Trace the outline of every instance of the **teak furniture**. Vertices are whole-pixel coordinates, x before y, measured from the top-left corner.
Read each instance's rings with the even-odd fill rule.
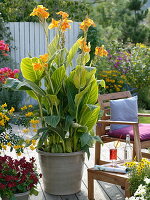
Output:
[[[101,110],[103,111],[103,115],[100,121],[99,119],[96,126],[96,135],[100,136],[104,144],[105,143],[111,142],[119,140],[117,139],[119,138],[111,137],[108,134],[108,133],[110,129],[110,124],[114,124],[133,125],[134,139],[135,140],[131,141],[133,144],[133,155],[135,158],[135,155],[138,162],[142,157],[142,156],[145,157],[150,158],[150,154],[146,153],[141,153],[141,149],[142,149],[150,147],[150,140],[146,141],[140,141],[140,139],[139,126],[138,128],[139,123],[137,122],[116,121],[111,121],[110,118],[110,100],[122,99],[131,97],[131,93],[128,91],[124,91],[126,92],[111,93],[109,94],[99,95],[99,99],[98,99],[101,106]],[[88,169],[88,196],[89,200],[94,200],[94,180],[99,180],[110,183],[119,185],[123,188],[125,189],[125,195],[126,197],[130,197],[129,187],[128,180],[127,176],[125,174],[113,173],[95,170],[94,168],[90,168],[92,169]],[[95,165],[101,165],[107,163],[106,161],[101,160],[101,144],[97,142],[95,146]],[[138,114],[138,116],[150,117],[150,114]],[[125,139],[120,139],[121,142],[125,142]]]

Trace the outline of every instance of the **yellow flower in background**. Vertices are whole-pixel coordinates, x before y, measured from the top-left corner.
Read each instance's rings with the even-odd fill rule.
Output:
[[[12,106],[11,109],[10,108],[9,112],[11,115],[15,110],[14,106],[13,108]]]
[[[63,17],[61,18],[67,18],[69,16],[68,13],[61,11],[60,11],[55,14],[60,15]]]
[[[32,64],[34,71],[39,71],[43,70],[43,67],[41,63],[32,63]]]
[[[33,116],[33,112],[29,112],[24,115],[27,117],[29,117]]]
[[[36,148],[32,145],[30,145],[30,149],[33,150]]]
[[[5,151],[7,148],[7,146],[3,144],[1,144],[1,146]]]
[[[87,17],[80,25],[80,29],[81,29],[86,32],[87,32],[87,31],[90,26],[94,26],[95,27],[96,26],[93,20]]]
[[[28,133],[29,131],[29,129],[23,129],[22,132],[24,133]]]
[[[32,141],[29,139],[27,139],[25,140],[26,144],[28,144]]]
[[[36,144],[36,140],[32,140],[31,142],[33,143],[31,144],[35,146]]]
[[[0,119],[0,126],[4,126],[5,124],[5,122],[3,118],[1,121]]]
[[[33,129],[33,132],[37,132],[37,129]]]
[[[41,58],[42,62],[48,62],[48,54],[47,53],[43,55],[40,55],[40,60]]]
[[[18,149],[20,148],[20,145],[14,145],[13,148],[17,150]]]
[[[10,146],[11,148],[12,145],[10,141],[9,143],[8,141],[7,146]]]
[[[6,102],[5,104],[1,105],[2,108],[8,107],[7,106]]]
[[[28,105],[29,108],[32,108],[34,106],[32,105]]]
[[[36,9],[35,7],[33,11],[30,15],[31,16],[39,16],[37,17],[47,19],[49,17],[49,13],[45,10],[49,10],[46,8],[42,6],[44,5],[38,5]]]
[[[24,106],[20,109],[22,110],[26,110],[27,108],[27,106]]]
[[[100,47],[96,47],[95,50],[95,55],[100,56],[101,57],[109,55],[107,54],[109,53],[105,50],[103,45]]]
[[[41,121],[32,119],[31,121],[30,119],[30,123],[33,124],[37,124]]]
[[[57,28],[59,26],[60,20],[59,21],[55,20],[52,18],[52,22],[51,23],[48,27],[50,29]]]
[[[22,154],[23,153],[20,152],[16,153],[18,156],[21,156]]]

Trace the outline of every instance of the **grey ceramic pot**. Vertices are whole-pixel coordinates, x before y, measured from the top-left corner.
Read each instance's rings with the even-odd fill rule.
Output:
[[[67,195],[76,193],[80,191],[81,189],[81,183],[83,171],[85,155],[86,154],[82,152],[64,153],[49,153],[37,150],[42,173],[42,175],[44,187],[45,192],[56,195]]]
[[[17,200],[28,200],[29,198],[29,192],[26,192],[22,193],[14,194],[14,195],[16,199]],[[3,197],[2,200],[9,200],[9,198],[5,197]]]

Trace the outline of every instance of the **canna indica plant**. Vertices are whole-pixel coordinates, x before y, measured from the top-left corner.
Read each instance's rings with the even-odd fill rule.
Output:
[[[90,44],[86,42],[88,28],[95,25],[92,19],[87,18],[80,24],[80,28],[84,31],[84,37],[77,40],[73,46],[68,51],[65,47],[65,31],[71,27],[70,23],[73,22],[68,19],[68,14],[61,11],[56,14],[60,16],[60,20],[56,21],[54,18],[49,26],[46,21],[49,15],[46,8],[40,5],[35,8],[31,14],[31,16],[37,16],[43,27],[46,35],[47,47],[47,53],[38,57],[28,58],[21,59],[21,71],[24,78],[23,82],[9,78],[7,81],[6,87],[19,90],[25,90],[30,96],[38,101],[40,117],[42,126],[34,137],[38,142],[37,148],[42,151],[54,153],[84,151],[89,154],[89,148],[95,140],[101,142],[100,138],[93,135],[93,127],[97,121],[100,109],[100,107],[97,102],[98,96],[98,84],[104,84],[103,81],[97,81],[95,77],[96,69],[90,68],[86,69],[85,65],[89,60]],[[78,55],[77,62],[77,66],[67,76],[67,67],[72,66],[72,60],[80,47],[82,53]],[[50,44],[48,44],[48,30],[56,27],[57,31],[56,35]],[[104,47],[97,47],[96,52],[96,59],[102,55],[107,53]]]

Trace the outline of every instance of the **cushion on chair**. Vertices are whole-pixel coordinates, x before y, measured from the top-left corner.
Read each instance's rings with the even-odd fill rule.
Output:
[[[127,126],[129,127],[120,128],[122,129],[113,130],[109,131],[108,135],[112,137],[119,138],[120,138],[120,135],[122,139],[125,139],[126,138],[126,134],[130,134],[130,137],[132,141],[134,138],[133,130],[133,126]],[[139,126],[140,140],[143,141],[150,140],[150,124],[139,124]]]
[[[110,104],[111,120],[114,121],[128,121],[137,122],[138,120],[138,111],[137,100],[137,96],[133,96],[135,97],[130,97],[130,98],[114,100],[110,100]],[[122,128],[130,126],[128,125],[112,124],[111,125],[110,129],[113,130],[119,129]]]

